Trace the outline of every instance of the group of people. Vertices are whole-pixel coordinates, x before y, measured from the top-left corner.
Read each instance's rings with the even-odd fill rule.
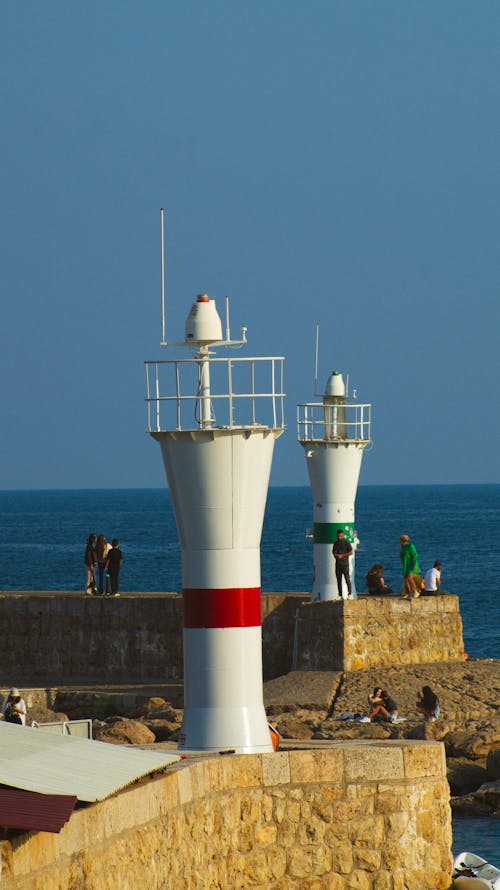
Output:
[[[441,583],[441,563],[436,560],[431,568],[427,570],[422,579],[417,551],[408,534],[402,534],[399,539],[403,581],[402,596],[407,599],[436,594],[439,590]],[[389,595],[395,592],[385,584],[384,569],[381,564],[374,564],[369,570],[365,579],[368,593],[375,595]]]
[[[380,720],[394,723],[398,721],[398,707],[395,700],[390,695],[387,691],[379,687],[375,687],[373,693],[369,695],[369,701],[372,706],[372,712],[368,715],[370,720]],[[440,716],[440,707],[438,697],[428,685],[426,685],[417,699],[416,706],[417,711],[423,715],[426,721],[433,722]]]
[[[120,542],[117,538],[113,539],[110,546],[104,534],[91,533],[88,538],[84,558],[84,562],[86,570],[86,594],[90,595],[119,597],[119,575],[123,560],[123,556],[119,546]],[[97,582],[96,579],[96,568],[97,570]]]
[[[400,557],[402,568],[403,583],[402,596],[406,598],[415,598],[421,595],[431,595],[438,592],[441,582],[441,565],[440,561],[435,561],[432,567],[421,577],[418,555],[415,546],[407,534],[401,534],[400,539]],[[353,553],[352,545],[346,538],[343,529],[338,529],[336,533],[336,540],[331,548],[335,562],[335,571],[339,596],[343,597],[343,583],[347,589],[347,597],[351,597],[352,589],[349,560]],[[365,580],[368,593],[374,595],[391,595],[395,593],[385,582],[383,565],[377,562],[368,571]]]

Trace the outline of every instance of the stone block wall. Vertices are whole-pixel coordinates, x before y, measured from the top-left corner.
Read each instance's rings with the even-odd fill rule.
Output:
[[[9,594],[0,597],[0,632],[5,644],[0,647],[0,684],[21,686],[91,684],[142,683],[175,681],[183,678],[182,634],[183,616],[183,599],[175,594],[155,595],[140,594],[135,597],[109,598],[87,597],[80,595],[50,594],[38,595],[34,593],[21,595]]]
[[[86,597],[75,594],[10,594],[0,595],[0,685],[28,686],[163,683],[179,681],[183,678],[182,632],[183,600],[176,594],[128,594],[119,599]],[[357,600],[311,603],[307,594],[262,594],[264,680],[269,680],[293,670],[356,670],[385,665],[463,660],[462,628],[457,597],[448,595],[428,597],[410,601],[395,597],[363,597]]]
[[[309,602],[309,594],[301,593],[269,593],[261,595],[263,666],[265,680],[270,680],[287,673],[294,668],[294,654],[297,650],[297,641],[298,622],[301,606]]]
[[[36,833],[1,842],[2,873],[0,886],[6,890],[77,890],[153,890],[167,887],[171,890],[239,890],[243,888],[292,890],[445,890],[451,885],[451,816],[443,747],[440,743],[411,741],[399,742],[362,741],[333,743],[326,749],[285,751],[274,754],[207,757],[182,762],[166,774],[130,788],[105,801],[75,812],[59,835]]]
[[[462,629],[458,597],[451,595],[439,595],[408,600],[397,597],[364,597],[354,600],[308,603],[300,606],[298,636],[297,670],[336,670],[353,671],[382,666],[462,661],[464,656]]]

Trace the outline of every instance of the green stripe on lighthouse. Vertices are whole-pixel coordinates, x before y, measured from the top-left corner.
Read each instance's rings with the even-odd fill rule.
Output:
[[[313,543],[333,544],[337,539],[337,531],[339,530],[343,532],[347,541],[354,543],[355,538],[354,531],[354,527],[352,523],[314,523],[313,530]]]

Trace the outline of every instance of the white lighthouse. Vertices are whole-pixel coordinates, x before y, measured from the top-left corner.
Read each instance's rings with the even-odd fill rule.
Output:
[[[356,492],[364,449],[370,443],[371,405],[348,402],[345,385],[341,372],[333,371],[328,378],[321,403],[298,404],[297,409],[298,439],[305,451],[313,501],[313,582],[311,600],[331,600],[339,598],[339,593],[332,547],[337,538],[337,531],[343,531],[346,540],[351,544],[353,556],[349,557],[349,572],[353,599],[356,595],[354,575],[354,554],[357,544],[354,526]],[[347,590],[343,587],[342,597],[346,598]]]
[[[241,346],[246,342],[246,329],[242,327],[240,340],[231,340],[227,310],[225,337],[214,300],[203,294],[197,297],[188,315],[183,343],[169,344],[194,350],[194,358],[146,363],[148,419],[148,431],[160,444],[182,551],[182,592],[184,603],[184,716],[178,744],[183,751],[211,751],[232,750],[242,753],[273,751],[263,702],[262,679],[260,542],[274,443],[284,430],[283,358],[215,357],[214,349]]]

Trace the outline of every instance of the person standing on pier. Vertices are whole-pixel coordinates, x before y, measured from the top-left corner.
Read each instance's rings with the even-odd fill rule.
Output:
[[[353,554],[351,544],[345,539],[343,530],[339,529],[336,531],[337,539],[333,545],[332,550],[335,561],[335,570],[339,597],[343,597],[342,590],[342,578],[345,579],[347,590],[347,596],[351,596],[351,583],[349,569],[349,559]]]
[[[105,566],[105,571],[108,572],[110,577],[111,596],[119,597],[119,575],[123,560],[122,552],[119,547],[119,540],[115,538],[112,541],[112,547],[108,554]]]
[[[91,533],[88,538],[87,541],[84,558],[84,562],[86,569],[86,586],[85,590],[87,595],[92,595],[96,592],[95,573],[95,568],[97,564],[97,560],[95,547],[97,538],[96,533]]]
[[[418,555],[415,546],[412,544],[408,535],[404,534],[400,536],[400,557],[402,566],[403,584],[403,588],[402,595],[408,598],[415,598],[420,596],[422,585]]]
[[[103,595],[106,591],[104,589],[104,574],[107,557],[111,549],[111,545],[108,543],[104,534],[99,534],[97,538],[96,549],[96,554],[98,570],[98,595]]]

